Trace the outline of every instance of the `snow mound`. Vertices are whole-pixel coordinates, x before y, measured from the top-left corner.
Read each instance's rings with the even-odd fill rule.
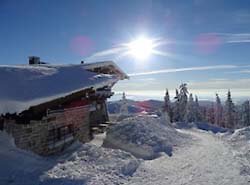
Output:
[[[168,124],[164,123],[163,119],[144,115],[146,116],[138,116],[129,118],[122,121],[118,124],[111,127],[107,132],[106,137],[103,144],[104,147],[121,149],[131,153],[135,156],[139,158],[148,159],[153,159],[159,156],[160,153],[163,152],[170,156],[172,155],[173,146],[178,145],[182,143],[186,140],[187,136],[183,134],[178,132],[172,127]]]
[[[136,170],[140,163],[141,162],[130,154],[120,150],[108,149],[91,145],[92,144],[81,144],[79,143],[69,148],[61,156],[42,157],[32,153],[16,148],[13,142],[13,138],[4,132],[0,131],[0,185],[81,185],[85,184],[90,185],[96,184],[100,185],[105,184],[120,184],[127,181],[127,180]]]
[[[66,179],[69,181],[67,184],[91,184],[99,184],[97,185],[106,184],[114,184],[119,182],[121,183],[126,181],[127,177],[131,176],[136,170],[140,164],[139,160],[134,157],[130,154],[126,152],[119,150],[108,149],[100,147],[95,146],[90,144],[84,144],[79,148],[65,161],[56,165],[43,176],[43,185],[48,185],[61,184],[57,182],[63,181],[62,182]]]
[[[235,130],[235,131],[232,135],[230,139],[232,141],[239,141],[237,142],[242,141],[249,141],[250,143],[250,127],[246,127],[244,128]]]
[[[238,129],[231,135],[225,135],[225,137],[227,137],[230,144],[236,149],[234,155],[241,159],[242,163],[241,172],[239,172],[243,175],[247,175],[250,176],[250,137],[250,127],[246,127],[244,128]]]
[[[16,148],[12,137],[7,134],[7,133],[0,131],[0,149],[1,147],[0,154],[0,185],[29,185],[38,184],[39,178],[39,177],[43,171],[48,169],[52,165],[54,164],[49,160],[45,160],[45,159],[30,152],[26,151]]]

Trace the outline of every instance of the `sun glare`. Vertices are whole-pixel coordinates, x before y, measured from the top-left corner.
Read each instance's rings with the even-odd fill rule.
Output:
[[[129,52],[128,53],[133,56],[137,59],[144,60],[148,58],[153,53],[154,45],[153,41],[147,38],[141,37],[127,44]]]

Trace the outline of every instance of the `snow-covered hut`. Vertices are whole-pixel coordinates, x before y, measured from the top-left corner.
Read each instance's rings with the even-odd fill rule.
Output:
[[[30,65],[7,66],[7,65],[0,66],[0,84],[1,88],[0,93],[0,129],[5,131],[13,136],[16,145],[20,148],[32,151],[39,154],[46,155],[60,151],[77,139],[82,142],[90,141],[91,135],[90,128],[92,124],[99,124],[107,121],[108,117],[106,105],[106,99],[113,95],[111,89],[114,84],[119,80],[127,79],[128,77],[114,62],[110,61],[75,65],[51,65],[44,63],[30,63]]]

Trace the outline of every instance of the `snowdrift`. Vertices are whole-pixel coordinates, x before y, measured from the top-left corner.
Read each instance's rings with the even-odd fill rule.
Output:
[[[232,135],[230,139],[232,141],[240,142],[241,141],[250,141],[250,127],[246,127],[244,128],[235,130],[235,131]]]
[[[131,153],[135,156],[139,158],[146,159],[153,159],[159,156],[160,153],[163,152],[170,156],[172,155],[173,146],[179,145],[185,141],[188,136],[178,132],[172,127],[168,124],[164,123],[163,119],[147,116],[136,116],[138,117],[133,117],[126,119],[122,121],[118,124],[111,127],[107,132],[106,137],[103,144],[104,147],[120,149],[124,150]]]
[[[238,151],[244,154],[245,154],[249,155],[249,159],[250,161],[250,127],[244,127],[246,128],[236,129],[232,135],[225,135],[233,146],[237,148]]]
[[[250,163],[250,127],[246,127],[244,128],[238,129],[231,135],[225,135],[231,145],[235,148],[237,152],[233,153],[239,158],[241,158],[242,164],[242,166],[240,170],[240,174],[243,175],[250,175],[250,167],[249,169]]]
[[[76,182],[81,182],[85,184],[114,184],[118,182],[122,183],[123,181],[125,182],[127,177],[132,175],[138,167],[140,162],[134,157],[130,154],[126,152],[119,150],[106,149],[101,147],[97,147],[93,145],[88,144],[84,144],[79,148],[70,156],[67,159],[64,163],[60,163],[55,166],[50,170],[43,176],[43,185],[50,185],[55,183],[55,179],[69,179]]]
[[[12,138],[5,133],[0,131],[0,185],[32,185],[36,184],[43,185],[60,185],[65,184],[69,185],[96,184],[100,185],[105,184],[121,184],[126,181],[128,177],[132,175],[141,162],[130,154],[120,150],[107,149],[88,144],[82,144],[78,143],[66,150],[63,155],[46,158],[38,156],[29,152],[18,149],[14,146]]]

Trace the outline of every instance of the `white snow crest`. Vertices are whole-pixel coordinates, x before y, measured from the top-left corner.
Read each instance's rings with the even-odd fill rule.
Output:
[[[173,147],[180,144],[187,139],[187,136],[178,132],[172,127],[168,124],[163,124],[162,120],[167,120],[165,119],[157,118],[149,116],[138,116],[129,118],[122,121],[118,124],[113,126],[108,130],[106,139],[104,140],[103,147],[118,148],[130,152],[135,156],[139,158],[148,159],[153,159],[157,157],[159,153],[164,152],[171,156],[172,154]]]
[[[130,154],[120,150],[115,150],[98,147],[88,144],[84,144],[75,152],[63,163],[59,163],[46,173],[43,177],[43,184],[50,184],[56,179],[72,179],[76,184],[77,181],[88,184],[114,184],[119,182],[121,183],[126,181],[127,177],[132,175],[138,167],[140,163],[137,159]]]

